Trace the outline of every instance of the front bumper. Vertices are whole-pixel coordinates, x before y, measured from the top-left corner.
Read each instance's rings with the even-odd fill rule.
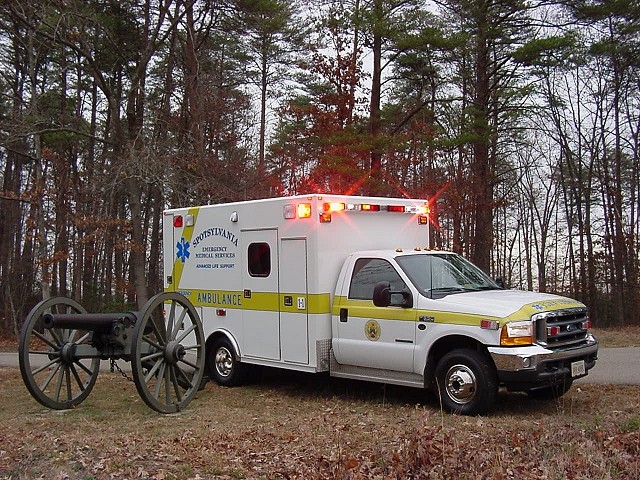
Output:
[[[594,366],[597,359],[598,344],[595,337],[589,335],[584,342],[579,345],[562,349],[552,350],[536,345],[521,347],[489,347],[488,350],[496,366],[499,382],[510,390],[527,390],[544,385],[550,385],[562,383],[569,379],[575,379],[583,377]],[[571,364],[580,360],[584,361],[585,373],[572,377]]]

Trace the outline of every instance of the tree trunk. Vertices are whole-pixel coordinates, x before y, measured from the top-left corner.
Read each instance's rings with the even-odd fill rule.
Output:
[[[494,180],[493,175],[495,159],[490,154],[490,113],[489,106],[490,94],[489,49],[488,45],[486,11],[480,11],[477,21],[477,27],[475,49],[475,94],[473,108],[473,157],[471,169],[473,181],[473,202],[475,222],[475,233],[472,260],[478,267],[487,273],[490,273],[490,253],[492,248],[493,204],[493,198]]]
[[[374,24],[372,47],[372,55],[373,61],[370,106],[369,129],[370,139],[372,143],[370,154],[370,179],[369,194],[376,194],[380,193],[382,185],[382,152],[380,143],[381,123],[381,114],[380,110],[381,100],[381,83],[382,69],[381,65],[382,53],[382,37],[379,31],[379,25],[382,21],[383,15],[383,9],[382,0],[374,0],[373,12]]]

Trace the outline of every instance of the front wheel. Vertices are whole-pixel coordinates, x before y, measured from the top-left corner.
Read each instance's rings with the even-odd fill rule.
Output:
[[[210,378],[214,379],[219,385],[228,387],[235,386],[242,384],[246,377],[247,371],[247,365],[242,364],[237,358],[235,350],[228,338],[221,337],[213,341],[210,349],[207,345],[207,368]]]
[[[469,349],[456,349],[444,355],[437,365],[435,371],[435,377],[437,389],[442,406],[450,412],[471,415],[482,413],[491,407],[496,400],[498,388],[496,371],[489,358],[485,355],[477,351]]]

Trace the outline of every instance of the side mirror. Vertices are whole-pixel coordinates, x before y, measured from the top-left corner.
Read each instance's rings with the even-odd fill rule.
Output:
[[[382,307],[388,307],[391,303],[391,291],[389,282],[377,282],[374,287],[373,298],[373,302],[375,306]]]
[[[406,289],[398,291],[392,291],[391,289],[390,282],[379,282],[374,285],[373,300],[374,305],[379,307],[398,306],[405,308],[413,308],[413,298],[410,290]],[[402,295],[402,301],[398,303],[392,303],[392,294],[397,294]]]
[[[505,285],[504,281],[502,277],[498,277],[495,279],[495,283],[501,288],[506,288]]]

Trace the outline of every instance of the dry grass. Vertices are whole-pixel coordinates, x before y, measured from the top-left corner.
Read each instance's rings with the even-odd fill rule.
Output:
[[[580,384],[557,402],[536,402],[523,395],[502,392],[492,414],[473,418],[442,414],[434,395],[411,389],[335,379],[324,376],[269,371],[252,385],[228,390],[209,383],[182,414],[163,416],[149,410],[137,394],[135,386],[118,375],[101,373],[93,393],[75,410],[61,412],[47,410],[30,397],[16,369],[0,368],[0,480],[29,479],[77,480],[128,479],[182,480],[191,479],[400,479],[409,478],[468,479],[635,479],[640,478],[640,387]],[[640,326],[620,329],[595,330],[602,347],[640,346]],[[5,352],[17,350],[15,339],[6,338],[0,345]]]
[[[628,347],[640,347],[640,325],[634,325],[632,326],[628,326],[612,328],[594,329],[594,334],[598,339],[600,346],[605,348]]]
[[[490,478],[495,479],[633,479],[640,478],[640,387],[624,387],[579,385],[557,402],[536,402],[521,395],[502,393],[493,414],[481,417],[461,417],[441,413],[434,396],[412,389],[338,380],[323,376],[269,371],[253,384],[232,390],[209,384],[182,414],[163,416],[148,409],[137,395],[134,385],[115,374],[100,374],[95,390],[78,409],[61,412],[47,410],[30,398],[16,369],[0,369],[0,425],[0,479],[90,480],[95,479],[366,479],[419,478],[442,479]]]

